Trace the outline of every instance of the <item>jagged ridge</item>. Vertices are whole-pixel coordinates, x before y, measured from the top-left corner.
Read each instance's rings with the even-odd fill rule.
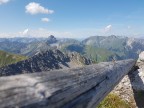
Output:
[[[71,53],[65,54],[58,50],[47,50],[49,51],[39,53],[28,59],[23,61],[18,62],[18,63],[7,66],[0,69],[0,76],[14,75],[16,74],[29,73],[45,71],[48,71],[56,69],[61,69],[75,67],[83,66],[84,65],[88,65],[92,63],[91,60],[88,59],[83,56],[82,56],[77,53]]]

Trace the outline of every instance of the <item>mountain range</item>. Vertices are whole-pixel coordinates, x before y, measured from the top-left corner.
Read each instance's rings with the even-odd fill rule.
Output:
[[[144,50],[144,39],[132,38],[128,37],[114,36],[116,35],[106,36],[92,36],[81,41],[76,40],[76,39],[61,38],[56,38],[56,37],[52,35],[47,38],[21,38],[3,39],[5,38],[0,39],[0,45],[1,43],[0,49],[5,51],[26,56],[31,57],[40,52],[44,52],[50,49],[58,49],[62,51],[63,52],[77,52],[91,59],[95,62],[107,61],[111,61],[113,59],[119,60],[131,58],[135,59],[138,58],[138,54],[142,51]]]

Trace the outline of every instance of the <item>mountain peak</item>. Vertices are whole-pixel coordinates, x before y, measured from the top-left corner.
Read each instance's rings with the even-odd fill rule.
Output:
[[[52,44],[57,42],[57,39],[54,37],[56,36],[50,35],[47,40],[47,41],[48,44]]]
[[[55,36],[51,35],[47,38],[55,38]]]
[[[117,38],[119,36],[113,35],[109,36],[109,37],[113,38]]]

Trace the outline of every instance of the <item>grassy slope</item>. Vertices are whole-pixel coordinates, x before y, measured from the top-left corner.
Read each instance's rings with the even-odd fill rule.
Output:
[[[65,51],[63,52],[68,51],[73,52],[74,51],[86,56],[87,57],[91,59],[95,62],[97,62],[110,61],[112,58],[113,57],[117,54],[116,53],[112,53],[114,52],[108,50],[104,48],[97,48],[93,46],[88,45],[86,46],[79,45],[75,44],[70,44],[66,45],[65,44],[62,48],[61,46],[61,51]]]
[[[15,63],[19,61],[21,61],[25,59],[26,59],[26,57],[19,55],[9,53],[2,51],[0,51],[0,67],[4,67],[3,66]]]
[[[123,100],[118,96],[115,94],[109,94],[99,105],[97,108],[133,108],[132,105]]]
[[[96,48],[101,48],[109,50],[109,51],[114,53],[121,57],[126,56],[125,53],[125,47],[127,39],[128,38],[120,38],[112,36],[108,37],[95,37],[91,38],[93,37],[90,38],[86,41],[87,45],[88,45],[92,46]]]
[[[105,49],[101,48],[97,48],[90,46],[86,46],[85,51],[86,56],[87,56],[96,62],[109,61],[114,55],[115,54]]]

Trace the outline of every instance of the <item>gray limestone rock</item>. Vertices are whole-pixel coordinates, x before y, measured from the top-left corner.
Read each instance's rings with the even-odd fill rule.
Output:
[[[139,56],[139,60],[144,62],[144,51],[140,53]]]

